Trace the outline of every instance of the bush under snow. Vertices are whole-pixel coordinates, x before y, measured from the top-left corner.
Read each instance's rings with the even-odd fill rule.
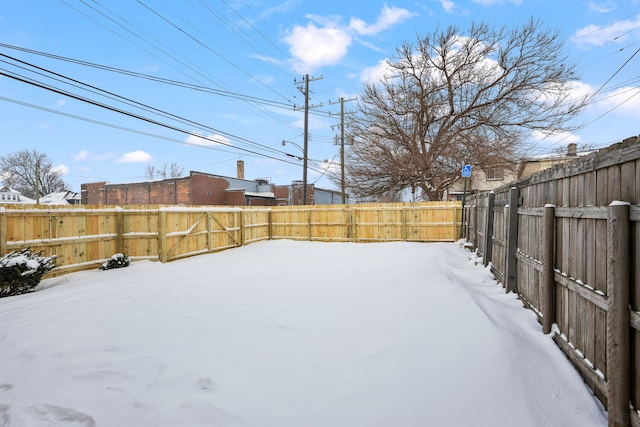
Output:
[[[126,267],[130,264],[130,258],[120,253],[118,253],[111,256],[111,258],[100,266],[100,270],[107,270],[109,269]]]
[[[36,287],[45,273],[55,268],[55,262],[56,256],[43,257],[27,248],[17,251],[15,251],[0,257],[0,297],[17,295],[29,292]]]

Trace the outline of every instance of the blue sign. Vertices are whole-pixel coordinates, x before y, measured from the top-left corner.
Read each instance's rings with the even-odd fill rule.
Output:
[[[462,169],[462,177],[467,178],[471,177],[471,172],[472,166],[470,165],[464,165]]]

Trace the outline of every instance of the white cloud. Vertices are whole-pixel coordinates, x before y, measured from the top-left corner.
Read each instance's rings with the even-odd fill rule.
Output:
[[[69,172],[69,168],[65,165],[60,165],[53,167],[53,169],[54,172],[59,172],[62,176],[67,175]]]
[[[72,158],[75,161],[84,161],[88,159],[89,154],[87,150],[82,150],[76,154],[73,155]]]
[[[349,29],[350,29],[361,35],[375,35],[393,26],[406,20],[415,15],[415,14],[406,9],[398,8],[394,6],[389,7],[385,4],[375,24],[368,25],[362,20],[358,18],[352,18],[349,24]]]
[[[352,42],[352,37],[342,29],[334,27],[327,27],[321,28],[317,27],[312,23],[308,23],[307,26],[295,26],[285,38],[285,42],[289,45],[289,50],[296,61],[300,62],[303,69],[297,71],[311,72],[319,67],[336,64],[347,54],[348,49]]]
[[[598,2],[600,3],[593,2],[589,2],[588,5],[590,11],[598,13],[605,13],[610,12],[616,9],[616,4],[612,1],[606,1],[604,2]]]
[[[344,25],[339,16],[329,16],[307,15],[311,21],[305,25],[294,25],[286,34],[283,39],[288,46],[298,72],[311,72],[321,67],[334,65],[341,61],[347,54],[356,36],[368,36],[375,35],[415,15],[416,14],[405,9],[384,5],[375,23],[369,24],[358,18],[351,18],[349,25]],[[356,39],[360,43],[374,49],[371,44],[364,40]]]
[[[273,65],[282,65],[283,61],[280,60],[273,57],[268,56],[264,55],[252,54],[248,56],[250,57],[266,63]]]
[[[445,12],[449,13],[453,13],[453,12],[456,7],[455,3],[453,1],[449,0],[440,0],[441,5]]]
[[[390,76],[392,71],[386,58],[380,61],[374,66],[366,68],[361,72],[360,77],[361,82],[366,83],[375,83],[383,80],[386,76]]]
[[[486,6],[500,5],[504,3],[504,1],[502,0],[471,0],[475,3]],[[522,0],[509,0],[508,2],[510,3],[517,4],[522,4]]]
[[[640,16],[633,20],[628,20],[618,21],[610,25],[604,26],[600,26],[592,24],[577,30],[571,41],[581,47],[597,46],[601,46],[609,42],[615,42],[620,43],[632,37],[636,37],[640,36]]]
[[[118,163],[149,163],[153,160],[150,154],[140,150],[137,150],[132,152],[126,153],[117,160]]]
[[[223,145],[232,145],[230,141],[226,138],[218,134],[210,134],[205,137],[198,133],[193,132],[185,140],[186,144],[206,147],[210,146]]]
[[[617,114],[621,114],[632,117],[637,119],[640,118],[640,87],[626,87],[617,90],[596,103],[598,107],[606,111],[616,112]]]
[[[575,100],[583,100],[589,98],[594,92],[594,88],[588,84],[584,83],[580,81],[572,81],[565,84],[565,89],[571,92],[570,99]]]
[[[566,131],[552,132],[548,133],[537,130],[534,130],[531,135],[532,139],[536,142],[536,144],[544,141],[551,144],[562,144],[577,143],[581,142],[581,138],[578,136]]]
[[[73,155],[72,158],[75,161],[103,161],[108,160],[114,157],[114,153],[95,154],[90,152],[86,150],[81,150],[81,151]]]

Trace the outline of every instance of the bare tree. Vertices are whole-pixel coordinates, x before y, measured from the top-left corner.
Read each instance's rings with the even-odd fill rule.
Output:
[[[381,81],[366,83],[358,107],[358,113],[350,124],[355,137],[345,154],[346,181],[349,189],[356,197],[369,199],[407,189],[419,190],[426,199],[439,200],[444,190],[459,177],[462,166],[468,164],[483,166],[503,165],[516,158],[526,133],[535,130],[546,132],[570,129],[566,123],[584,107],[586,100],[571,99],[569,83],[578,77],[562,52],[562,46],[557,33],[544,30],[539,22],[531,20],[527,25],[510,30],[492,28],[484,24],[475,24],[464,34],[455,26],[418,39],[415,45],[406,43],[397,49],[395,58],[388,61],[389,72]]]
[[[145,177],[149,179],[157,179],[178,178],[182,176],[184,172],[184,168],[180,166],[177,163],[173,162],[171,164],[163,163],[160,167],[156,167],[150,164],[146,166],[145,171]]]
[[[53,167],[52,162],[46,154],[33,150],[22,150],[0,158],[0,178],[4,185],[20,192],[29,198],[38,199],[42,196],[50,193],[64,190],[66,185],[62,179],[62,171]]]

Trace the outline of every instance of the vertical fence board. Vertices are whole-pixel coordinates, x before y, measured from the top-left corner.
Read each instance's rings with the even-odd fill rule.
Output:
[[[640,223],[635,221],[632,225],[632,244],[633,264],[635,267],[633,271],[634,275],[632,283],[631,294],[631,310],[635,312],[640,312],[640,273],[639,269],[640,263]],[[631,390],[631,396],[633,407],[637,409],[640,408],[640,331],[636,329],[631,329],[631,344],[634,350],[634,353],[631,360],[631,379],[632,383]]]
[[[607,279],[607,293],[608,297],[607,324],[608,418],[610,427],[626,427],[630,425],[629,401],[630,397],[630,368],[629,359],[630,353],[629,330],[630,321],[629,304],[630,277],[629,230],[629,206],[619,204],[609,206],[609,215],[607,223],[607,249],[610,255]]]
[[[543,271],[543,289],[544,303],[542,304],[543,316],[543,331],[546,335],[551,332],[552,326],[555,321],[555,294],[556,294],[554,277],[555,267],[555,260],[554,251],[555,243],[554,239],[555,235],[555,208],[552,204],[544,207],[543,224],[543,243],[544,248],[542,253]]]

